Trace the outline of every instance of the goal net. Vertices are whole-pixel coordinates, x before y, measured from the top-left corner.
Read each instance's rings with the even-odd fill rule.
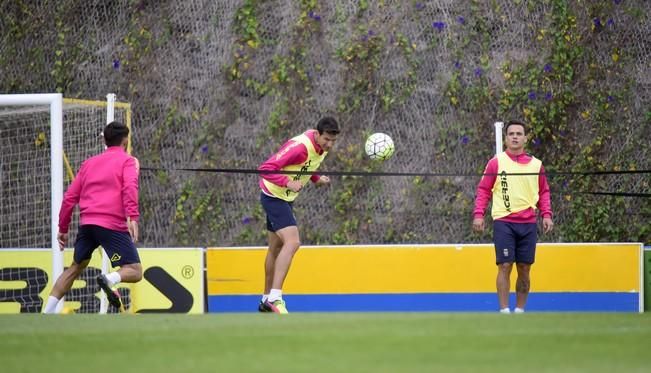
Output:
[[[62,98],[60,94],[28,94],[24,95],[0,95],[0,182],[0,247],[4,250],[26,250],[47,248],[52,250],[52,268],[39,268],[40,263],[20,267],[7,263],[0,263],[0,281],[25,282],[29,286],[19,285],[17,290],[0,288],[0,302],[15,302],[17,292],[26,298],[18,300],[21,305],[21,312],[40,312],[40,305],[47,296],[44,285],[41,294],[31,294],[25,290],[33,288],[28,284],[43,283],[43,277],[49,270],[49,289],[68,261],[64,263],[56,241],[58,215],[63,192],[73,179],[84,159],[103,151],[104,145],[101,132],[108,121],[117,120],[130,126],[131,117],[130,104],[114,102],[114,95],[107,95],[107,101],[95,101]],[[98,306],[105,309],[92,286],[97,286],[92,281],[83,288],[89,290],[82,292],[74,285],[66,301],[74,299],[75,304],[67,305],[79,312],[99,312]],[[78,223],[78,212],[76,208],[70,228],[71,247],[76,234]],[[86,274],[82,274],[82,281],[86,278]],[[42,277],[37,279],[31,275]]]

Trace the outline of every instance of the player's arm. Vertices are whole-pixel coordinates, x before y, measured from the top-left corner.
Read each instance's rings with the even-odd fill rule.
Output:
[[[122,198],[123,208],[127,217],[127,226],[133,241],[137,242],[138,238],[139,200],[138,202],[139,192],[139,184],[138,180],[139,172],[139,163],[135,157],[129,157],[124,163],[122,172],[123,172]]]
[[[492,196],[492,189],[497,177],[498,166],[497,162],[497,158],[493,158],[488,163],[484,171],[484,174],[477,187],[475,202],[475,206],[473,212],[473,230],[479,232],[483,232],[485,226],[484,221],[484,217],[485,211]]]
[[[83,180],[85,178],[86,170],[85,163],[83,163],[78,173],[64,194],[59,214],[59,230],[57,235],[57,239],[59,244],[60,250],[63,250],[68,241],[68,232],[74,208],[79,202],[82,188]]]
[[[539,184],[539,198],[537,206],[541,213],[543,220],[543,232],[548,233],[552,231],[553,227],[552,213],[551,204],[551,195],[549,185],[545,173],[544,168],[541,166],[538,182]]]
[[[307,159],[308,156],[307,149],[303,144],[293,141],[289,141],[275,154],[262,164],[258,169],[261,171],[278,171],[289,165],[295,165],[304,163]],[[293,180],[293,175],[277,173],[260,173],[261,177],[270,182],[279,186],[288,188],[296,192],[298,192],[302,186],[299,180]]]

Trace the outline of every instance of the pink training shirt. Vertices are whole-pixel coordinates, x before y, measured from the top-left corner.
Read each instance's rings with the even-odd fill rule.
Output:
[[[113,146],[108,148],[102,153],[84,161],[76,177],[65,192],[59,216],[59,232],[64,233],[68,232],[74,205],[79,204],[80,216],[80,225],[95,225],[118,231],[128,231],[126,221],[128,216],[132,221],[137,221],[139,216],[138,201],[138,171],[135,158],[131,156],[120,146]]]
[[[498,162],[496,156],[488,162],[484,173],[489,175],[483,176],[477,188],[473,217],[478,218],[483,218],[485,211],[492,196],[492,190],[497,178],[498,168]],[[541,166],[538,182],[539,190],[539,200],[537,206],[540,211],[543,218],[547,217],[552,218],[550,194],[549,186],[544,172],[544,168]],[[495,220],[518,223],[535,223],[537,218],[536,210],[531,208],[521,211],[512,213],[509,215]],[[521,164],[526,164],[530,162],[532,157],[525,153],[514,155],[507,151],[506,154],[514,161]]]
[[[259,166],[258,170],[275,171],[280,170],[289,165],[303,164],[308,158],[308,152],[306,147],[303,143],[296,142],[290,139],[281,148],[278,152],[273,155]],[[261,177],[272,183],[282,187],[286,187],[288,182],[292,180],[288,174],[269,174],[261,174]],[[318,154],[323,154],[323,149],[316,142],[315,138],[316,130],[311,130],[307,132],[308,137],[312,142]],[[259,183],[260,187],[265,194],[272,196],[272,194],[266,187],[261,178]],[[318,174],[313,174],[310,179],[313,182],[317,182],[320,178]]]

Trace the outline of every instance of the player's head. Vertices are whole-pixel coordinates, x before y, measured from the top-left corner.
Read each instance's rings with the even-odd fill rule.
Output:
[[[522,121],[516,120],[512,120],[508,121],[505,127],[505,133],[508,134],[509,128],[511,126],[519,126],[523,127],[521,129],[524,135],[525,134],[526,136],[526,130],[527,130],[526,126]]]
[[[506,144],[507,148],[511,151],[519,151],[523,149],[526,142],[526,126],[523,122],[516,120],[512,120],[506,123],[505,129],[506,139]]]
[[[103,134],[104,139],[107,147],[116,146],[126,145],[128,139],[129,131],[127,126],[117,121],[113,121],[107,125],[104,129]]]
[[[318,123],[316,128],[318,133],[316,137],[316,141],[321,147],[325,151],[329,151],[333,147],[336,140],[337,136],[340,132],[339,126],[337,122],[334,118],[330,117],[323,117]]]

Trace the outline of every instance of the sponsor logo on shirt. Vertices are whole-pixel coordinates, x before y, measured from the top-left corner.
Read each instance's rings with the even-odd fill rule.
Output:
[[[500,182],[502,194],[502,196],[506,210],[509,212],[511,212],[508,192],[508,188],[507,175],[505,171],[500,172]]]

